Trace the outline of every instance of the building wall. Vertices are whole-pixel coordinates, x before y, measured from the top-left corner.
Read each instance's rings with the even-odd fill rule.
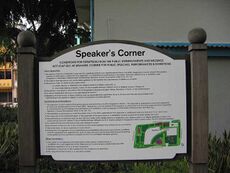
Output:
[[[2,102],[4,103],[13,101],[12,100],[12,79],[11,81],[12,75],[11,71],[12,63],[10,62],[6,62],[6,57],[4,57],[4,61],[0,64],[0,103]]]
[[[207,32],[208,38],[208,42],[230,42],[230,34],[229,30],[230,26],[230,22],[229,18],[230,14],[230,0],[150,0],[94,0],[94,40],[115,39],[121,39],[145,42],[151,41],[182,42],[187,42],[187,34],[193,27],[203,27]]]
[[[16,62],[8,62],[4,61],[4,62],[0,64],[0,106],[5,104],[6,103],[10,103],[17,102],[17,67]]]
[[[209,58],[208,64],[209,86],[209,128],[211,132],[215,134],[220,135],[225,129],[229,131],[230,129],[230,91],[229,93],[230,85],[230,57],[226,58]]]
[[[145,0],[94,0],[94,40],[114,39],[131,40],[142,42],[187,42],[187,35],[190,30],[195,27],[201,27],[205,29],[208,37],[206,42],[226,43],[230,43],[230,1],[228,0]],[[209,128],[212,133],[216,133],[219,135],[225,129],[230,130],[230,92],[228,92],[230,87],[230,57],[228,58],[210,58],[208,63],[209,67]]]

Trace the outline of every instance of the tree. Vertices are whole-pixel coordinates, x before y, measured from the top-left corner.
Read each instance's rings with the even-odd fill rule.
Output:
[[[73,0],[12,0],[8,0],[3,2],[0,7],[0,35],[3,36],[8,37],[14,40],[16,39],[17,35],[20,31],[19,25],[23,23],[24,18],[27,22],[29,24],[25,27],[29,30],[33,31],[36,37],[37,41],[37,50],[38,56],[50,56],[57,52],[66,48],[74,45],[75,41],[75,34],[82,34],[89,42],[89,34],[87,31],[79,32],[78,29],[78,20]]]
[[[15,60],[15,53],[16,49],[14,48],[16,48],[14,40],[10,39],[9,38],[0,36],[0,42],[1,40],[0,45],[0,67],[5,61],[10,62]]]

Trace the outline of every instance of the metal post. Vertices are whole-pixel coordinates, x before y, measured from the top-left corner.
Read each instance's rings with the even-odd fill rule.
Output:
[[[36,40],[34,34],[29,31],[24,31],[19,34],[17,39],[19,47],[17,50],[18,74],[18,112],[19,134],[19,160],[20,172],[26,173],[30,173],[34,172],[36,163],[36,158],[35,125],[35,119],[34,90],[35,86],[34,85],[34,63],[36,54],[35,47],[34,49]]]
[[[190,31],[188,37],[190,43],[193,43],[189,47],[190,56],[191,72],[191,153],[190,162],[191,160],[190,169],[190,173],[207,173],[208,171],[208,112],[208,75],[207,52],[207,45],[203,43],[206,41],[206,32],[201,28],[197,28]]]

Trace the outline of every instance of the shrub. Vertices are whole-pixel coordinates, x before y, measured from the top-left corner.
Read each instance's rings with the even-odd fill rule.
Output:
[[[209,164],[208,162],[210,172],[221,173],[229,173],[230,171],[230,132],[227,133],[225,130],[222,137],[218,137],[215,135],[213,136],[209,135]]]
[[[4,107],[0,107],[0,124],[2,123],[13,122],[17,122],[17,108]]]
[[[47,157],[45,158],[39,159],[38,164],[38,172],[41,173],[127,173],[131,172],[131,171],[133,167],[133,163],[131,162],[84,162],[60,162],[52,160],[52,158]]]
[[[15,123],[4,123],[0,125],[0,172],[4,170],[16,170],[18,166],[18,125]]]
[[[187,173],[189,170],[189,166],[188,161],[186,157],[176,160],[161,161],[153,162],[145,162],[135,163],[132,172],[137,173],[141,173],[139,172],[146,173],[166,173],[164,172],[171,173]]]

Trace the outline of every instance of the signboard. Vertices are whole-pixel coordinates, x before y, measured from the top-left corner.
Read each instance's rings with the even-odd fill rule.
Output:
[[[146,46],[130,42],[103,42],[73,49],[49,61],[39,63],[40,138],[41,155],[50,155],[56,160],[134,160],[157,159],[170,159],[179,153],[186,153],[186,137],[187,130],[186,123],[186,93],[185,60],[175,60],[160,52]]]

